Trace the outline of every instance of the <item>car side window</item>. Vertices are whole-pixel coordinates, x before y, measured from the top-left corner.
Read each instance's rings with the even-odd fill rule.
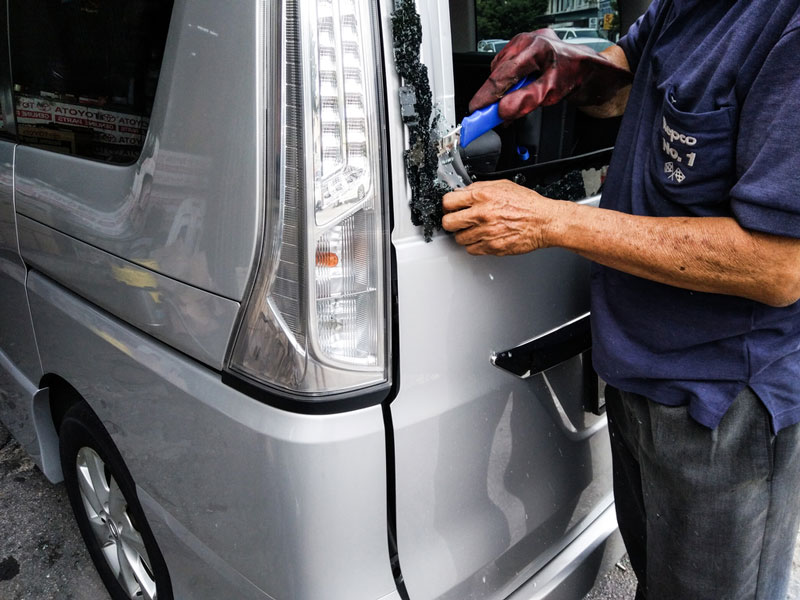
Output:
[[[17,135],[20,143],[62,153],[113,163],[124,164],[134,162],[140,154],[149,123],[173,4],[172,0],[9,0],[10,47]]]

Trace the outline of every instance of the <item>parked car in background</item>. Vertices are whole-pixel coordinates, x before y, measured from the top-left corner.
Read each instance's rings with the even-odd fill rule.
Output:
[[[501,39],[491,39],[487,40],[481,40],[478,42],[477,49],[480,52],[486,52],[497,53],[505,47],[509,40]]]
[[[613,43],[603,38],[583,37],[564,39],[565,43],[584,45],[598,52],[602,51],[609,47],[614,45]]]
[[[557,34],[560,39],[567,41],[577,38],[603,38],[599,30],[588,28],[562,27],[550,27]]]

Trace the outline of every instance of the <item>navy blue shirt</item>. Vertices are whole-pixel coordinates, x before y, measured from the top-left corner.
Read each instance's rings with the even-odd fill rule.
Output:
[[[731,216],[745,229],[800,239],[800,0],[656,0],[620,43],[636,76],[603,192],[601,206],[631,214],[653,216]],[[780,309],[744,298],[678,289],[595,264],[592,277],[592,304],[595,369],[612,385],[668,405],[689,405],[689,413],[700,423],[715,429],[740,390],[749,385],[770,411],[774,431],[800,421],[800,302]]]

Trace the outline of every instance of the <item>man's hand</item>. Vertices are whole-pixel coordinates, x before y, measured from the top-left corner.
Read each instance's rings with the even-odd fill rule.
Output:
[[[455,240],[471,254],[484,254],[505,255],[526,253],[547,246],[546,233],[556,215],[560,202],[546,198],[533,191],[506,180],[476,183],[445,195],[443,202],[444,210],[448,212],[442,219],[443,228],[455,233]]]
[[[632,78],[623,50],[615,46],[600,54],[586,46],[571,44],[561,41],[552,29],[541,29],[534,32],[517,34],[492,61],[492,73],[470,102],[469,108],[471,112],[500,100],[499,107],[499,116],[507,121],[519,118],[539,107],[552,105],[565,98],[579,106],[600,106],[618,98],[619,92],[631,84]],[[519,90],[504,96],[505,92],[522,78],[531,73],[539,75],[536,81]],[[621,103],[615,100],[615,106]]]
[[[637,216],[575,203],[550,199],[508,181],[478,182],[446,195],[443,202],[446,213],[442,222],[444,229],[455,232],[455,240],[473,254],[520,254],[547,247],[565,248],[596,262],[643,278],[691,290],[732,295],[751,299],[774,306],[786,306],[800,299],[800,240],[745,230],[732,217],[655,217]]]

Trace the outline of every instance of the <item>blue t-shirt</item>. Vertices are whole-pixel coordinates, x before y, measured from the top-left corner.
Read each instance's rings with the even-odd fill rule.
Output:
[[[800,0],[656,0],[620,43],[636,76],[603,192],[602,207],[640,216],[733,216],[743,228],[800,239]],[[715,429],[737,394],[749,385],[769,409],[774,431],[800,421],[800,302],[780,309],[744,298],[678,289],[595,264],[592,277],[592,308],[595,369],[612,385],[668,405],[689,405],[689,413],[700,423]]]

